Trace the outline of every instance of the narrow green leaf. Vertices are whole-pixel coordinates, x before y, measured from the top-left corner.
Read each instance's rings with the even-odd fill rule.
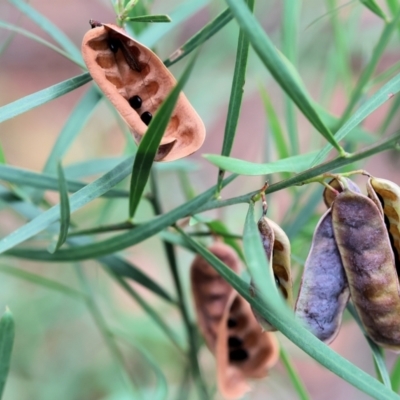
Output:
[[[96,180],[70,196],[70,205],[71,213],[104,194],[127,176],[131,172],[132,157],[120,164],[115,168]],[[0,253],[19,244],[45,229],[47,227],[58,220],[60,213],[60,206],[56,205],[4,238],[0,240]],[[72,250],[65,250],[68,252]]]
[[[274,140],[278,155],[280,159],[288,158],[290,155],[289,147],[286,142],[285,136],[277,115],[271,101],[267,91],[261,86],[259,87],[260,93],[263,103],[271,133]]]
[[[165,290],[138,268],[124,259],[116,255],[110,255],[98,258],[99,262],[107,267],[117,275],[128,278],[140,284],[160,297],[167,301],[175,304],[176,302]],[[40,215],[41,210],[30,202],[26,202],[12,196],[11,192],[7,191],[0,186],[0,198],[6,197],[7,205],[23,216],[28,219],[32,219]],[[32,260],[47,261],[51,261],[51,254],[44,250],[26,250],[19,248],[20,249],[11,249],[16,252],[14,256]],[[67,238],[69,246],[78,246],[92,242],[88,237],[82,237],[80,238]],[[56,223],[46,228],[51,232],[56,232],[57,228]]]
[[[291,361],[288,353],[281,344],[280,347],[280,358],[287,372],[292,384],[296,391],[300,400],[309,400],[310,397],[301,379]]]
[[[329,129],[325,126],[317,112],[314,108],[301,80],[293,66],[274,46],[267,35],[246,5],[243,0],[226,0],[232,12],[240,26],[248,36],[248,38],[254,49],[264,64],[284,91],[288,94],[312,125],[342,154],[343,150],[336,141]]]
[[[57,43],[74,58],[77,63],[83,64],[81,54],[79,49],[75,45],[60,29],[41,14],[37,11],[31,6],[22,0],[7,0],[17,8],[24,14],[29,18],[53,39]]]
[[[265,164],[254,163],[230,157],[226,157],[218,155],[206,154],[202,156],[213,164],[222,169],[242,175],[265,175],[274,173],[289,172],[293,172],[298,173],[310,167],[313,157],[318,153],[314,152],[304,154],[295,156]]]
[[[168,24],[155,24],[150,26],[138,36],[138,41],[146,45],[147,47],[152,48],[171,31],[186,21],[195,14],[202,8],[206,6],[211,0],[187,0],[184,2],[179,4],[173,11],[169,13],[172,22]],[[132,32],[132,30],[127,27],[128,31]]]
[[[138,22],[157,23],[168,23],[172,21],[170,17],[167,15],[140,15],[142,16],[129,17],[124,19],[124,22]]]
[[[10,367],[12,350],[14,341],[15,329],[13,315],[7,307],[5,312],[0,320],[0,400],[3,394],[6,382]]]
[[[0,165],[0,179],[14,184],[37,188],[40,189],[58,191],[59,187],[57,178],[43,173],[42,174],[28,170],[8,165]],[[102,195],[102,196],[112,198],[126,198],[129,194],[126,190],[116,189],[112,189]],[[67,180],[68,190],[71,192],[76,192],[86,187],[89,184],[83,182]]]
[[[68,296],[72,298],[80,300],[84,299],[84,294],[63,284],[58,282],[30,272],[14,267],[4,266],[0,266],[0,272],[4,273],[19,279],[22,279],[30,283],[35,284],[60,293]]]
[[[297,63],[297,52],[299,32],[299,23],[301,15],[301,7],[302,1],[298,0],[285,0],[283,8],[283,25],[282,34],[283,38],[282,49],[283,53],[292,64],[296,67]],[[289,142],[291,146],[291,154],[295,155],[299,153],[299,142],[296,117],[296,110],[294,104],[286,94],[284,98],[285,106],[285,112],[287,129],[289,137]]]
[[[17,100],[4,106],[0,107],[0,123],[23,113],[48,102],[65,94],[83,85],[92,79],[89,73],[83,73],[81,75],[71,78],[52,86]]]
[[[391,386],[393,391],[398,392],[400,389],[400,358],[398,357],[392,368],[391,375],[390,374]]]
[[[355,106],[361,97],[368,82],[371,78],[386,48],[393,33],[398,26],[400,19],[400,10],[391,22],[386,24],[376,45],[374,48],[371,59],[362,72],[353,91],[349,102],[341,118],[339,125],[341,128],[350,116]]]
[[[62,50],[56,46],[40,37],[26,30],[14,25],[8,23],[0,20],[0,28],[6,29],[24,36],[41,44],[51,49],[66,58],[73,62],[81,68],[86,69],[86,67],[82,60],[78,60],[76,59],[68,53]]]
[[[114,275],[112,271],[105,269],[118,283],[135,301],[155,323],[165,334],[182,354],[186,354],[185,353],[181,346],[179,337],[176,334],[153,307],[139,295],[135,289],[131,286],[126,283],[122,278],[117,275]]]
[[[379,17],[383,19],[385,21],[388,19],[383,11],[375,1],[376,0],[360,0],[360,2],[364,5],[371,11]]]
[[[93,258],[98,258],[104,255],[113,253],[126,248],[143,241],[159,232],[169,226],[173,225],[176,221],[193,213],[208,200],[212,198],[215,192],[216,186],[214,186],[192,200],[156,218],[145,224],[143,224],[132,230],[108,239],[91,244],[84,245],[66,250],[62,249],[52,255],[47,255],[54,261],[64,261],[79,260]],[[52,223],[56,221],[59,214],[59,207],[55,206],[30,222],[21,228],[0,241],[0,252],[10,249],[44,229]],[[232,175],[224,180],[223,185],[225,186],[235,179],[237,175]],[[80,193],[76,198],[77,205],[81,205],[84,202]],[[72,195],[70,199],[72,212],[74,209],[75,202],[71,201],[79,193]],[[127,175],[127,165],[123,171]]]
[[[275,281],[273,272],[266,257],[264,248],[262,244],[260,233],[254,218],[254,203],[250,202],[244,226],[243,241],[244,252],[247,266],[252,278],[252,284],[260,297],[264,298],[267,292],[271,302],[274,302],[276,308],[281,314],[289,314],[289,309],[286,307],[282,298],[279,294]]]
[[[358,125],[384,103],[400,91],[400,74],[398,74],[388,82],[365,102],[345,123],[336,133],[335,136],[338,141],[342,140],[345,137]],[[318,154],[311,164],[313,166],[323,161],[333,147],[328,143]]]
[[[151,395],[151,399],[158,400],[166,400],[168,393],[168,383],[164,374],[159,366],[159,362],[155,360],[150,354],[142,345],[138,345],[133,339],[132,334],[120,331],[116,331],[115,334],[121,337],[133,346],[141,355],[146,361],[154,373],[157,380],[157,383],[155,393]]]
[[[193,58],[186,68],[173,90],[169,94],[159,108],[155,116],[151,121],[149,126],[138,147],[136,156],[133,165],[130,186],[129,213],[130,218],[133,218],[140,201],[148,179],[154,159],[156,155],[163,136],[168,124],[180,93],[189,77],[195,62],[195,58]]]
[[[387,3],[388,8],[393,16],[396,14],[399,9],[400,4],[399,6],[398,0],[386,0],[386,5]]]
[[[208,250],[178,228],[178,230],[195,250],[198,253],[209,263],[213,266],[216,271],[241,295],[245,298],[258,313],[266,319],[294,343],[318,362],[337,375],[373,398],[385,400],[392,399],[400,400],[400,396],[395,393],[363,371],[335,352],[295,321],[293,317],[286,312],[284,307],[278,307],[274,301],[277,300],[281,302],[279,295],[275,294],[276,290],[272,282],[268,285],[272,285],[271,290],[271,297],[268,292],[262,301],[258,296],[252,297],[249,289],[249,285],[245,282],[221,261],[212,254]],[[253,247],[261,245],[261,241],[260,244],[254,245],[250,243],[248,251],[251,258],[261,251],[254,251]]]
[[[365,337],[372,352],[377,370],[378,378],[379,376],[381,380],[390,390],[392,387],[391,382],[387,368],[383,356],[383,352],[381,348],[369,338],[366,332],[358,314],[353,304],[348,302],[347,308],[353,318],[356,322],[363,333]]]
[[[221,13],[213,20],[207,24],[194,35],[178,49],[171,54],[163,63],[168,67],[174,64],[178,61],[185,57],[202,44],[214,35],[221,29],[229,22],[231,21],[233,17],[229,9],[227,9]]]
[[[76,105],[70,115],[66,123],[58,136],[44,167],[44,172],[52,174],[56,171],[58,160],[62,159],[78,135],[86,124],[99,102],[103,98],[96,86],[92,85]]]
[[[59,163],[58,166],[59,194],[60,192],[60,229],[58,237],[57,242],[50,244],[48,251],[52,253],[56,252],[65,242],[67,238],[70,224],[70,206],[68,194],[68,189],[66,181],[61,163]]]
[[[232,149],[238,123],[244,90],[245,80],[249,49],[249,41],[247,36],[243,29],[240,29],[238,39],[236,57],[234,73],[232,81],[228,111],[224,133],[223,143],[221,153],[222,156],[229,156]],[[218,188],[220,187],[225,171],[220,168],[218,176]],[[254,9],[254,0],[246,0],[248,10],[252,13]],[[219,188],[216,192],[219,193]]]

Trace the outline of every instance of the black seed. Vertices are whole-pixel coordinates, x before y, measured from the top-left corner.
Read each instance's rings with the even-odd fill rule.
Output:
[[[275,282],[277,287],[279,288],[280,286],[280,282],[278,277],[274,274]]]
[[[113,38],[109,38],[108,41],[108,45],[110,49],[113,53],[116,53],[120,47],[120,43],[119,39]]]
[[[152,118],[152,114],[150,112],[146,111],[141,115],[141,119],[146,125],[150,125],[148,124],[150,123]]]
[[[229,320],[228,318],[227,324],[228,328],[233,328],[237,326],[237,324],[236,320],[230,318]]]
[[[142,99],[138,95],[134,95],[136,96],[131,97],[128,101],[131,107],[135,109],[139,109],[141,107],[142,103]]]
[[[235,347],[239,347],[241,346],[243,342],[242,339],[239,338],[234,336],[230,336],[228,339],[228,345],[230,348]]]
[[[248,358],[248,354],[246,350],[242,349],[234,349],[229,352],[229,360],[232,361],[243,361],[247,359]]]

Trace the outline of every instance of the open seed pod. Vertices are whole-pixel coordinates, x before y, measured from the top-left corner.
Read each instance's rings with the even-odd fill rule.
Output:
[[[333,178],[328,184],[333,189],[325,188],[323,195],[324,202],[327,208],[330,208],[336,196],[344,190],[344,186],[343,182],[345,182],[348,188],[353,191],[357,193],[361,193],[361,191],[355,183],[349,179],[344,177],[339,178],[341,179]]]
[[[276,284],[289,306],[292,307],[293,303],[293,296],[290,257],[291,251],[289,239],[280,226],[270,219],[263,215],[258,222],[258,227],[264,248],[269,264],[272,269],[275,279]],[[277,330],[256,312],[254,312],[257,319],[264,329],[268,331]]]
[[[358,194],[346,189],[338,195],[332,205],[332,220],[335,239],[339,250],[349,285],[352,300],[369,337],[379,345],[400,352],[400,290],[394,257],[387,230],[381,212],[372,200],[362,194]]]
[[[261,331],[248,303],[222,279],[214,269],[198,254],[191,265],[191,282],[199,328],[208,347],[216,357],[218,389],[225,398],[232,399],[240,398],[250,388],[247,382],[248,379],[265,377],[268,371],[277,361],[279,353],[277,342],[273,334]],[[237,254],[228,246],[218,242],[211,246],[209,250],[237,273],[239,265]]]
[[[85,34],[82,44],[82,52],[83,58],[93,79],[111,102],[128,125],[138,144],[146,131],[149,123],[161,104],[176,84],[176,80],[163,63],[151,50],[129,37],[123,29],[113,24],[104,24],[91,20],[92,29]],[[172,161],[189,155],[199,149],[205,139],[205,129],[204,124],[183,93],[181,93],[158,150],[155,161]]]
[[[394,253],[397,271],[398,275],[400,272],[400,187],[395,183],[385,179],[372,177],[368,179],[367,188],[368,196],[372,199],[384,216],[384,220],[388,231],[391,244]]]
[[[242,397],[250,388],[247,382],[250,379],[262,378],[266,376],[270,368],[274,366],[279,358],[279,348],[277,340],[273,333],[260,330],[260,326],[252,313],[251,308],[248,302],[234,291],[231,295],[220,323],[216,347],[217,371],[218,386],[221,393],[226,399],[236,399]]]
[[[334,340],[339,331],[343,313],[350,296],[347,280],[340,255],[333,232],[331,211],[330,207],[321,218],[315,230],[310,251],[304,266],[304,270],[295,309],[295,315],[316,337],[328,344]]]

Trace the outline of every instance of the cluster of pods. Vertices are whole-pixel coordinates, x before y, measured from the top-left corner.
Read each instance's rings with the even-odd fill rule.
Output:
[[[343,311],[347,303],[351,299],[368,336],[380,346],[396,351],[400,351],[400,324],[398,318],[400,314],[400,291],[398,275],[400,236],[399,228],[400,220],[400,189],[398,185],[388,180],[370,177],[367,183],[367,196],[362,194],[359,188],[347,178],[336,178],[324,192],[324,200],[328,209],[319,222],[314,233],[311,249],[305,264],[301,285],[295,309],[295,313],[316,336],[327,344],[333,341],[339,330]]]
[[[105,24],[92,20],[90,22],[92,28],[84,36],[82,44],[82,55],[89,72],[94,80],[127,124],[133,135],[134,139],[138,144],[144,135],[150,122],[162,103],[176,84],[176,80],[163,63],[150,49],[133,39],[121,28],[113,24]],[[172,161],[189,155],[199,149],[205,138],[205,128],[201,119],[189,102],[185,95],[181,93],[159,147],[155,161]]]
[[[315,230],[310,250],[305,264],[298,296],[294,306],[295,315],[314,335],[327,344],[331,343],[339,332],[343,312],[350,299],[353,303],[368,336],[380,346],[393,350],[400,350],[400,324],[397,319],[400,314],[400,290],[398,276],[400,245],[400,187],[388,180],[373,177],[369,177],[366,190],[367,195],[362,194],[358,186],[348,178],[337,176],[326,185],[323,197],[328,210],[322,216]],[[199,255],[194,259],[191,269],[191,281],[199,328],[208,347],[216,357],[218,388],[225,398],[241,397],[249,388],[247,379],[265,377],[278,358],[278,346],[272,332],[276,329],[251,309],[248,303]],[[289,307],[293,307],[293,293],[290,261],[291,253],[289,240],[283,230],[266,216],[267,208],[264,202],[264,212],[258,223],[258,227],[267,258],[274,275],[276,284]],[[239,272],[239,260],[234,250],[223,242],[216,242],[208,249],[235,272]]]

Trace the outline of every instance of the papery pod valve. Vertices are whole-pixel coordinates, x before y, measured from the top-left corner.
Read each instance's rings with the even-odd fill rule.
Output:
[[[92,29],[85,34],[82,44],[82,52],[83,58],[92,77],[128,125],[137,143],[142,139],[150,122],[162,103],[176,84],[176,80],[163,63],[150,49],[136,41],[127,34],[124,29],[112,24],[105,24],[91,20]],[[156,156],[155,161],[172,161],[189,155],[199,149],[205,138],[205,128],[201,119],[182,92],[181,93],[163,137]]]
[[[199,327],[209,348],[216,358],[217,366],[217,381],[219,390],[226,399],[237,399],[243,396],[250,388],[247,380],[265,377],[270,369],[277,361],[279,357],[279,349],[277,341],[273,334],[268,332],[262,332],[251,311],[249,304],[225,282],[206,260],[197,254],[192,264],[191,271],[191,281]],[[222,243],[216,243],[208,250],[236,272],[238,271],[239,261],[235,252],[228,246]]]

